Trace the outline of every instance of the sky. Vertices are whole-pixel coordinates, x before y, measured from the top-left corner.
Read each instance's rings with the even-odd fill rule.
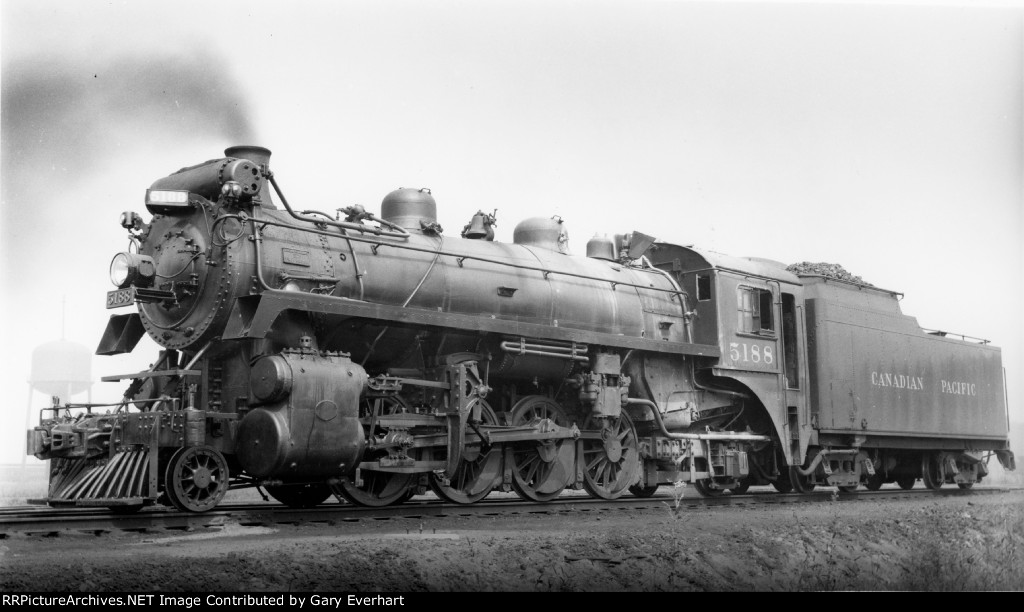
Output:
[[[128,244],[117,217],[125,209],[144,213],[144,190],[158,177],[223,154],[225,147],[251,143],[272,149],[271,165],[289,201],[298,208],[328,210],[358,203],[378,212],[382,196],[398,187],[430,187],[438,203],[440,224],[454,236],[477,210],[497,211],[497,240],[510,241],[514,225],[527,217],[559,215],[566,220],[573,252],[583,255],[590,236],[634,231],[735,256],[840,264],[869,283],[905,294],[900,307],[925,327],[985,338],[1002,348],[1012,420],[1024,422],[1024,246],[1022,155],[1024,104],[1024,13],[1012,3],[843,3],[628,1],[461,2],[219,1],[190,2],[1,0],[0,5],[0,322],[0,383],[9,391],[0,429],[0,463],[21,463],[27,412],[49,404],[47,395],[29,390],[35,348],[62,339],[94,349],[105,326],[108,261]],[[86,378],[143,370],[157,353],[154,343],[142,343],[131,356],[95,357]],[[114,401],[124,385],[97,382],[90,389],[94,401]]]

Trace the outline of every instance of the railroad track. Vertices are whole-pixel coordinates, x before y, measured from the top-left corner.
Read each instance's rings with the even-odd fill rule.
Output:
[[[965,490],[946,488],[935,491],[924,489],[907,490],[893,489],[839,493],[826,488],[805,494],[752,491],[742,495],[727,495],[715,498],[680,496],[664,493],[647,498],[625,497],[611,501],[592,498],[582,493],[566,494],[548,503],[527,502],[511,495],[501,498],[499,494],[471,505],[458,505],[442,501],[428,494],[400,505],[377,508],[367,508],[344,503],[327,503],[312,509],[294,509],[275,503],[222,504],[215,510],[201,514],[179,512],[168,507],[154,506],[130,515],[116,514],[104,508],[51,508],[44,506],[27,506],[0,508],[0,539],[17,536],[34,537],[55,537],[64,534],[89,534],[100,536],[117,532],[150,533],[215,529],[231,524],[247,526],[300,525],[336,525],[364,521],[411,520],[434,523],[433,528],[440,528],[446,519],[483,516],[544,515],[662,509],[681,511],[728,506],[742,507],[759,505],[820,503],[840,500],[846,503],[877,499],[900,500],[944,496],[968,497],[1006,493],[1021,487],[988,486]]]

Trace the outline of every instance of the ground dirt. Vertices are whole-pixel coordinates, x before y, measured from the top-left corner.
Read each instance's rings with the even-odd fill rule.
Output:
[[[680,498],[666,497],[642,511],[622,510],[345,522],[334,525],[247,527],[228,522],[220,527],[189,532],[123,533],[102,535],[12,536],[0,541],[0,591],[37,591],[85,592],[124,591],[205,592],[322,591],[394,592],[399,591],[639,591],[1024,590],[1024,490],[998,494],[928,495],[908,501],[837,497],[824,492],[821,504],[748,504],[719,507],[689,507],[690,490]]]

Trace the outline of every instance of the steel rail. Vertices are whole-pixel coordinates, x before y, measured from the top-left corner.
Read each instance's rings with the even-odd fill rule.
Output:
[[[295,509],[272,503],[223,505],[207,513],[197,514],[181,512],[160,506],[147,508],[133,515],[120,515],[94,508],[0,508],[0,539],[15,536],[49,536],[80,533],[103,535],[116,531],[148,533],[216,528],[229,524],[248,526],[319,524],[341,528],[344,523],[391,520],[440,520],[481,516],[578,514],[615,511],[702,509],[728,506],[747,507],[765,504],[797,504],[830,502],[837,500],[852,502],[876,499],[899,500],[999,494],[1021,490],[1021,487],[990,486],[970,489],[946,488],[935,491],[924,489],[841,492],[829,487],[802,494],[767,491],[748,492],[742,495],[726,494],[719,497],[690,497],[685,495],[659,494],[649,498],[623,497],[616,500],[597,499],[581,494],[564,494],[552,502],[540,503],[515,498],[490,499],[467,505],[454,504],[431,497],[382,508],[359,507],[348,504],[326,504],[310,509]]]

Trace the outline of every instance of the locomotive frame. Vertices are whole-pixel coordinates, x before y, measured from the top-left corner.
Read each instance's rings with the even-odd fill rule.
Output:
[[[474,503],[498,488],[537,502],[550,501],[567,488],[583,488],[595,497],[650,496],[661,484],[685,481],[709,497],[769,483],[779,490],[808,492],[821,483],[848,490],[894,482],[907,489],[920,477],[930,489],[952,482],[966,488],[983,479],[991,455],[1013,470],[998,348],[922,330],[898,309],[898,292],[787,270],[775,261],[729,257],[631,234],[590,241],[587,258],[568,256],[562,219],[530,219],[517,226],[513,245],[493,241],[496,217],[479,211],[455,240],[436,224],[436,204],[428,190],[397,190],[385,197],[380,218],[359,207],[340,208],[337,215],[292,209],[269,167],[269,150],[235,146],[218,158],[160,179],[147,191],[148,225],[135,213],[123,213],[122,223],[140,248],[114,257],[108,308],[137,304],[138,313],[112,316],[96,353],[129,353],[146,332],[165,348],[149,371],[103,378],[132,381],[117,406],[56,405],[43,411],[40,424],[28,432],[29,453],[51,461],[50,505],[100,505],[131,512],[157,502],[195,513],[215,508],[229,488],[259,487],[290,507],[313,507],[335,494],[369,507],[398,503],[429,488],[452,503]]]

